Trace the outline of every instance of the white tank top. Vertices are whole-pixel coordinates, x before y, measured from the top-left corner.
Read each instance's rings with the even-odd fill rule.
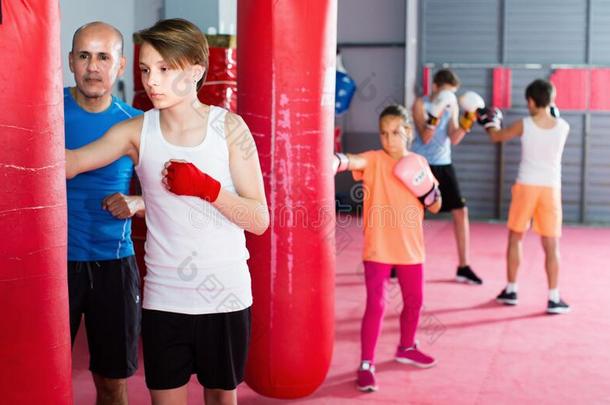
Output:
[[[166,190],[160,181],[164,163],[171,159],[184,159],[219,181],[225,190],[235,192],[229,168],[229,153],[224,130],[224,122],[227,111],[218,107],[211,106],[204,140],[199,145],[192,147],[177,146],[168,142],[162,135],[158,110],[154,109],[145,113],[140,141],[139,162],[135,168],[142,187],[146,211],[147,236],[145,246],[145,260],[147,271],[145,278],[143,308],[187,314],[201,314],[239,311],[252,305],[251,285],[247,262],[249,255],[246,245],[244,231],[228,219],[209,203],[197,197],[175,195]]]
[[[563,118],[558,118],[555,127],[548,129],[541,128],[534,123],[531,117],[523,118],[523,133],[521,137],[521,162],[519,168],[517,179],[518,183],[530,185],[535,185],[561,188],[561,161],[564,148],[569,131],[569,125]]]

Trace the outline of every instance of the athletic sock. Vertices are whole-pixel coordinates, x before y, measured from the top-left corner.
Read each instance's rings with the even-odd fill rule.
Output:
[[[362,362],[361,360],[360,370],[369,370],[373,365],[371,361],[367,360],[363,360]]]
[[[517,288],[517,283],[513,283],[509,282],[507,285],[506,290],[507,293],[517,293],[518,287]]]
[[[560,297],[558,288],[553,288],[555,289],[549,289],[549,300],[553,301],[553,302],[557,303],[560,301]]]

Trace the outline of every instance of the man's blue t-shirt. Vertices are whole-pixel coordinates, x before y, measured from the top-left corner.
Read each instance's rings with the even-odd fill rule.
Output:
[[[133,162],[129,157],[125,156],[102,168],[80,174],[67,182],[68,230],[68,261],[79,261],[110,260],[133,255],[134,251],[131,236],[131,219],[120,220],[115,218],[107,211],[101,208],[104,197],[117,192],[128,194],[130,181],[133,173]],[[105,132],[115,124],[143,113],[113,96],[110,108],[98,113],[91,113],[81,108],[72,96],[69,88],[64,88],[65,145],[67,149],[75,149],[88,144],[103,136]]]

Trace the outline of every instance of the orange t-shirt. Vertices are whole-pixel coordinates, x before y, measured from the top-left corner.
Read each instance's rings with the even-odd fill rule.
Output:
[[[393,173],[394,165],[398,162],[382,150],[374,150],[358,155],[366,159],[366,168],[362,171],[352,171],[354,180],[363,180],[363,207],[364,244],[363,261],[374,261],[389,264],[414,264],[423,263],[425,259],[423,228],[424,209],[420,202]],[[417,155],[421,159],[427,164],[425,157]]]

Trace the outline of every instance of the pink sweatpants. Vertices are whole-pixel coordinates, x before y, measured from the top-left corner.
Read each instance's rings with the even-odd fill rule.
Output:
[[[392,267],[396,268],[397,277],[399,282],[403,301],[403,306],[400,317],[400,346],[409,347],[413,345],[423,300],[423,264],[403,265],[394,265],[368,261],[364,262],[367,296],[366,308],[362,322],[361,335],[361,360],[374,362],[375,347],[379,337],[387,299],[387,283]]]

